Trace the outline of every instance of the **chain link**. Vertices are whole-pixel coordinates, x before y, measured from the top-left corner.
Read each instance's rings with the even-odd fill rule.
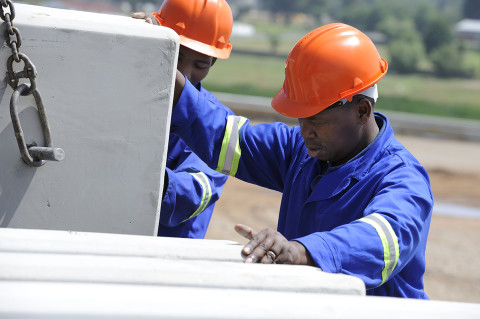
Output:
[[[0,17],[6,26],[5,35],[6,44],[11,50],[12,54],[7,60],[7,77],[8,83],[14,91],[10,103],[10,110],[12,122],[21,155],[26,164],[32,167],[38,167],[44,164],[46,160],[61,161],[64,157],[64,151],[59,148],[53,148],[51,142],[50,129],[47,117],[40,94],[36,86],[36,78],[37,74],[36,67],[28,57],[19,50],[22,44],[21,35],[18,29],[12,24],[15,17],[15,9],[11,0],[0,0]],[[24,136],[17,110],[17,101],[20,95],[24,96],[31,95],[34,97],[39,115],[46,146],[47,147],[37,147],[35,142],[31,145],[26,145]],[[14,62],[18,63],[23,62],[24,66],[22,71],[15,72],[13,66]],[[19,85],[19,80],[22,78],[29,79],[30,84],[24,83]]]
[[[8,84],[15,90],[18,86],[19,78],[28,78],[31,84],[30,89],[26,94],[30,94],[36,88],[35,79],[37,75],[35,66],[29,58],[25,54],[21,54],[19,50],[22,44],[21,35],[18,29],[12,24],[15,17],[15,9],[11,0],[1,0],[2,4],[0,8],[0,16],[6,25],[5,37],[7,45],[10,47],[12,54],[7,63],[7,71]],[[25,66],[22,72],[15,73],[13,70],[13,62],[19,63],[23,61]],[[8,7],[9,12],[4,11]]]

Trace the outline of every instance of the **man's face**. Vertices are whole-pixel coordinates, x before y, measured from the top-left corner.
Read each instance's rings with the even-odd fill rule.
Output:
[[[329,161],[337,165],[345,163],[359,152],[360,134],[361,125],[356,112],[356,104],[349,104],[331,109],[326,109],[315,115],[307,118],[299,119],[301,130],[301,134],[304,139],[308,152],[308,156],[325,161]]]
[[[208,56],[188,48],[184,46],[180,46],[179,53],[177,69],[194,85],[196,85],[206,77],[211,67],[215,63],[216,59],[210,56]]]

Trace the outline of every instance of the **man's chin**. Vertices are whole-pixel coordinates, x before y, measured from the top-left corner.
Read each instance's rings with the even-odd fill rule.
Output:
[[[317,158],[318,159],[323,160],[325,154],[323,154],[321,150],[315,149],[308,149],[308,155],[313,158]]]

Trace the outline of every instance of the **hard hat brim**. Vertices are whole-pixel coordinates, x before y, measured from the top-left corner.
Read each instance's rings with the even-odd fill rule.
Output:
[[[272,108],[277,112],[285,116],[295,118],[306,118],[315,115],[327,107],[321,107],[307,103],[295,102],[289,99],[283,88],[275,95],[271,102]]]
[[[217,58],[222,59],[228,59],[231,52],[232,46],[230,43],[226,48],[220,49],[203,43],[198,41],[193,40],[183,36],[180,36],[180,44],[193,50],[206,55]]]

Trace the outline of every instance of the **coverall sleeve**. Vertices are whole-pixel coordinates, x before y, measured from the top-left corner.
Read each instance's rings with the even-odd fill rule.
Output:
[[[168,175],[168,186],[164,195],[162,202],[160,218],[160,223],[165,226],[170,227],[176,226],[188,220],[213,207],[219,198],[224,185],[228,177],[212,170],[186,146],[185,149],[179,153],[175,153],[176,158],[168,158],[168,162],[175,163],[165,170]],[[182,148],[184,147],[182,142]]]
[[[283,189],[285,174],[288,168],[289,156],[294,153],[292,148],[297,144],[291,141],[294,135],[290,127],[282,123],[251,125],[248,119],[240,116],[234,116],[228,108],[216,106],[209,101],[201,98],[198,92],[187,80],[181,96],[172,113],[171,132],[179,135],[209,167],[226,175],[233,176],[251,183],[279,191]]]
[[[326,232],[318,232],[296,239],[306,247],[316,264],[326,272],[335,273],[343,273],[361,278],[365,282],[367,290],[381,286],[390,279],[401,280],[402,276],[397,276],[409,262],[418,265],[424,264],[424,254],[418,254],[419,250],[425,250],[433,204],[433,197],[427,182],[420,172],[407,164],[392,171],[383,178],[372,199],[364,211],[364,217]],[[411,287],[423,291],[422,283],[418,281],[418,287]]]

